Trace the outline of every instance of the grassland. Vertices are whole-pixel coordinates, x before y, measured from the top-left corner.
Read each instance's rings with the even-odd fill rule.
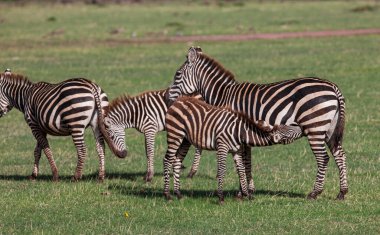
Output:
[[[307,142],[303,139],[291,145],[253,149],[254,177],[258,190],[253,201],[236,202],[233,197],[238,183],[230,158],[225,182],[226,204],[220,207],[213,192],[216,188],[216,162],[214,152],[205,152],[198,175],[191,180],[181,177],[184,200],[168,203],[163,199],[162,158],[166,149],[165,134],[161,133],[156,140],[156,174],[151,184],[145,184],[143,178],[146,163],[143,136],[135,130],[127,130],[127,143],[131,154],[124,160],[117,159],[107,150],[106,166],[107,180],[101,184],[96,183],[97,158],[91,130],[86,136],[89,155],[86,162],[83,181],[76,183],[69,182],[76,166],[76,153],[70,138],[49,137],[61,178],[59,183],[51,182],[51,172],[45,157],[41,161],[41,175],[35,183],[25,178],[32,172],[34,140],[20,112],[14,110],[0,120],[0,234],[180,234],[218,233],[227,234],[272,234],[277,233],[308,234],[380,234],[380,154],[378,146],[380,135],[379,103],[380,93],[380,36],[361,36],[355,37],[221,43],[199,43],[205,52],[218,60],[236,75],[237,80],[264,83],[302,76],[316,76],[328,79],[338,84],[346,99],[347,120],[344,146],[346,150],[350,190],[346,200],[342,202],[333,200],[339,190],[338,172],[332,158],[329,165],[325,190],[317,201],[309,201],[304,198],[312,187],[316,172],[316,164]],[[189,45],[198,43],[158,44],[133,44],[111,43],[109,39],[130,38],[134,31],[140,37],[163,34],[174,35],[178,33],[191,34],[247,33],[252,26],[256,32],[273,32],[351,28],[380,28],[379,7],[373,2],[334,2],[300,3],[286,2],[282,3],[245,3],[242,7],[231,4],[226,6],[189,4],[139,5],[107,5],[103,7],[83,5],[35,5],[15,6],[1,3],[0,28],[0,66],[29,76],[31,80],[57,82],[67,78],[82,76],[93,80],[103,87],[111,99],[125,93],[133,95],[146,90],[162,89],[169,85],[176,69],[182,64]],[[356,7],[374,6],[374,10],[355,12]],[[185,160],[185,166],[190,166],[193,152]],[[111,34],[112,29],[122,28],[121,33]]]

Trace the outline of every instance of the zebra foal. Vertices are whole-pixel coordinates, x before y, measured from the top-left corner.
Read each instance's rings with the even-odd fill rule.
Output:
[[[114,143],[119,151],[126,149],[125,142],[125,129],[130,128],[134,128],[145,135],[145,146],[147,161],[147,171],[144,180],[149,183],[152,179],[154,174],[154,146],[156,133],[165,130],[165,117],[168,107],[167,100],[168,90],[159,90],[146,92],[133,97],[125,96],[127,95],[121,96],[111,101],[109,107],[107,107],[104,120],[107,133]],[[197,171],[201,155],[201,151],[196,149],[194,161],[193,165],[189,173],[189,177],[192,177]],[[186,155],[187,151],[180,153]]]
[[[170,169],[173,168],[174,182],[174,193],[181,199],[179,176],[182,156],[178,156],[178,152],[189,147],[191,143],[199,149],[217,150],[217,164],[218,192],[219,202],[223,203],[224,199],[223,192],[223,180],[226,169],[226,157],[228,153],[232,153],[233,157],[239,177],[241,189],[241,193],[247,197],[250,193],[247,187],[247,181],[246,172],[242,156],[242,146],[246,145],[253,146],[268,146],[277,143],[289,143],[298,138],[302,135],[302,130],[298,127],[279,125],[272,127],[261,121],[255,123],[242,114],[234,112],[227,108],[219,108],[208,104],[200,100],[189,97],[181,97],[169,107],[166,116],[167,140],[168,148],[164,160],[164,195],[167,200],[171,200],[169,189],[170,173]]]
[[[348,190],[346,162],[346,155],[342,146],[345,121],[345,100],[337,85],[329,81],[313,77],[307,77],[289,80],[268,84],[258,84],[246,82],[240,83],[236,81],[234,75],[215,60],[202,52],[200,47],[191,47],[188,52],[187,59],[175,73],[174,80],[169,90],[169,99],[173,101],[180,96],[196,92],[200,94],[207,103],[217,106],[227,106],[234,110],[245,114],[255,121],[262,120],[271,125],[298,125],[307,138],[317,163],[317,174],[313,189],[308,195],[308,199],[315,199],[323,190],[329,157],[326,150],[326,144],[334,158],[335,162],[339,170],[340,184],[340,189],[337,199],[343,200]],[[250,150],[248,147],[244,154],[245,158],[250,162]]]
[[[58,171],[47,138],[47,134],[57,136],[71,136],[76,147],[78,159],[76,169],[73,180],[77,180],[81,179],[85,158],[87,154],[84,139],[84,131],[90,125],[95,135],[96,143],[96,147],[99,158],[99,173],[98,178],[101,182],[105,178],[104,160],[104,137],[111,150],[119,157],[126,157],[127,151],[118,151],[105,133],[103,118],[104,107],[108,106],[108,100],[106,95],[97,84],[83,78],[76,78],[67,80],[57,84],[52,84],[44,82],[33,83],[27,77],[7,71],[0,74],[0,118],[14,107],[23,113],[26,121],[31,130],[33,135],[37,141],[34,153],[35,160],[32,175],[28,177],[35,180],[39,172],[39,163],[42,151],[44,152],[49,162],[52,172],[54,181],[59,180]]]

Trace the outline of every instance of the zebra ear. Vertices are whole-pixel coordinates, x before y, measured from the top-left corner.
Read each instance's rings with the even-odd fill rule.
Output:
[[[190,47],[189,51],[188,52],[187,58],[189,63],[193,63],[196,60],[197,56],[197,48],[195,47]]]

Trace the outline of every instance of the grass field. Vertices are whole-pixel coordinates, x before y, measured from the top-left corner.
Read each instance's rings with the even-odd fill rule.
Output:
[[[20,112],[14,110],[0,120],[0,234],[197,234],[201,233],[242,234],[270,234],[281,233],[304,234],[380,234],[380,154],[378,145],[380,137],[379,101],[380,97],[380,36],[368,36],[223,43],[131,44],[111,43],[109,39],[131,38],[134,31],[138,37],[166,34],[173,35],[248,33],[251,27],[257,32],[274,32],[352,28],[380,28],[380,9],[378,4],[371,2],[285,2],[281,3],[252,3],[217,5],[180,4],[118,5],[94,6],[77,4],[71,5],[26,5],[22,7],[2,3],[0,18],[0,69],[11,68],[15,72],[27,75],[31,80],[57,82],[70,77],[86,77],[98,83],[112,99],[124,93],[134,95],[147,90],[164,89],[171,83],[175,70],[183,63],[188,47],[193,44],[201,46],[204,52],[215,58],[236,75],[237,80],[265,83],[302,76],[316,76],[328,79],[338,84],[346,99],[347,118],[344,145],[347,154],[349,193],[343,202],[334,200],[339,190],[339,176],[334,161],[330,160],[324,193],[315,201],[309,201],[304,198],[311,191],[316,173],[316,163],[306,140],[302,139],[291,145],[253,149],[253,170],[257,190],[254,201],[237,202],[233,197],[238,187],[238,180],[230,157],[225,182],[226,204],[219,207],[214,191],[217,187],[215,152],[204,152],[199,172],[192,180],[186,178],[189,167],[184,171],[181,181],[185,199],[168,203],[163,198],[162,160],[166,149],[165,134],[161,132],[156,142],[155,176],[152,183],[146,185],[143,180],[146,164],[143,135],[134,130],[127,130],[127,142],[130,154],[125,160],[118,159],[107,150],[106,163],[107,180],[101,184],[96,182],[98,165],[94,140],[89,129],[86,138],[89,156],[86,161],[83,180],[75,184],[70,181],[76,166],[76,151],[69,137],[49,137],[61,179],[58,183],[51,182],[52,175],[46,157],[42,158],[39,179],[33,183],[26,178],[32,172],[35,141]],[[192,150],[185,161],[185,166],[190,166],[194,154]],[[115,29],[120,29],[117,34],[109,33]],[[357,11],[367,6],[371,10]]]

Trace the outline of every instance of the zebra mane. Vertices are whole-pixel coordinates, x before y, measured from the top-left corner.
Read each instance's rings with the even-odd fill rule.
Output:
[[[108,107],[105,110],[105,116],[108,116],[109,113],[116,108],[127,103],[129,100],[136,99],[145,95],[149,93],[159,92],[163,92],[167,90],[168,89],[164,89],[162,90],[157,90],[149,91],[145,91],[135,96],[131,96],[127,94],[124,94],[114,99],[110,102]]]
[[[5,75],[3,72],[1,75],[2,79],[3,79],[8,82],[22,84],[32,84],[32,81],[29,80],[28,77],[24,76],[20,74],[15,74],[13,73]]]
[[[203,53],[198,53],[198,55],[201,61],[203,59],[211,63],[207,65],[211,67],[216,67],[223,71],[223,72],[225,75],[224,77],[228,78],[232,81],[235,81],[236,83],[235,76],[231,71],[227,69],[219,62],[213,58]]]

